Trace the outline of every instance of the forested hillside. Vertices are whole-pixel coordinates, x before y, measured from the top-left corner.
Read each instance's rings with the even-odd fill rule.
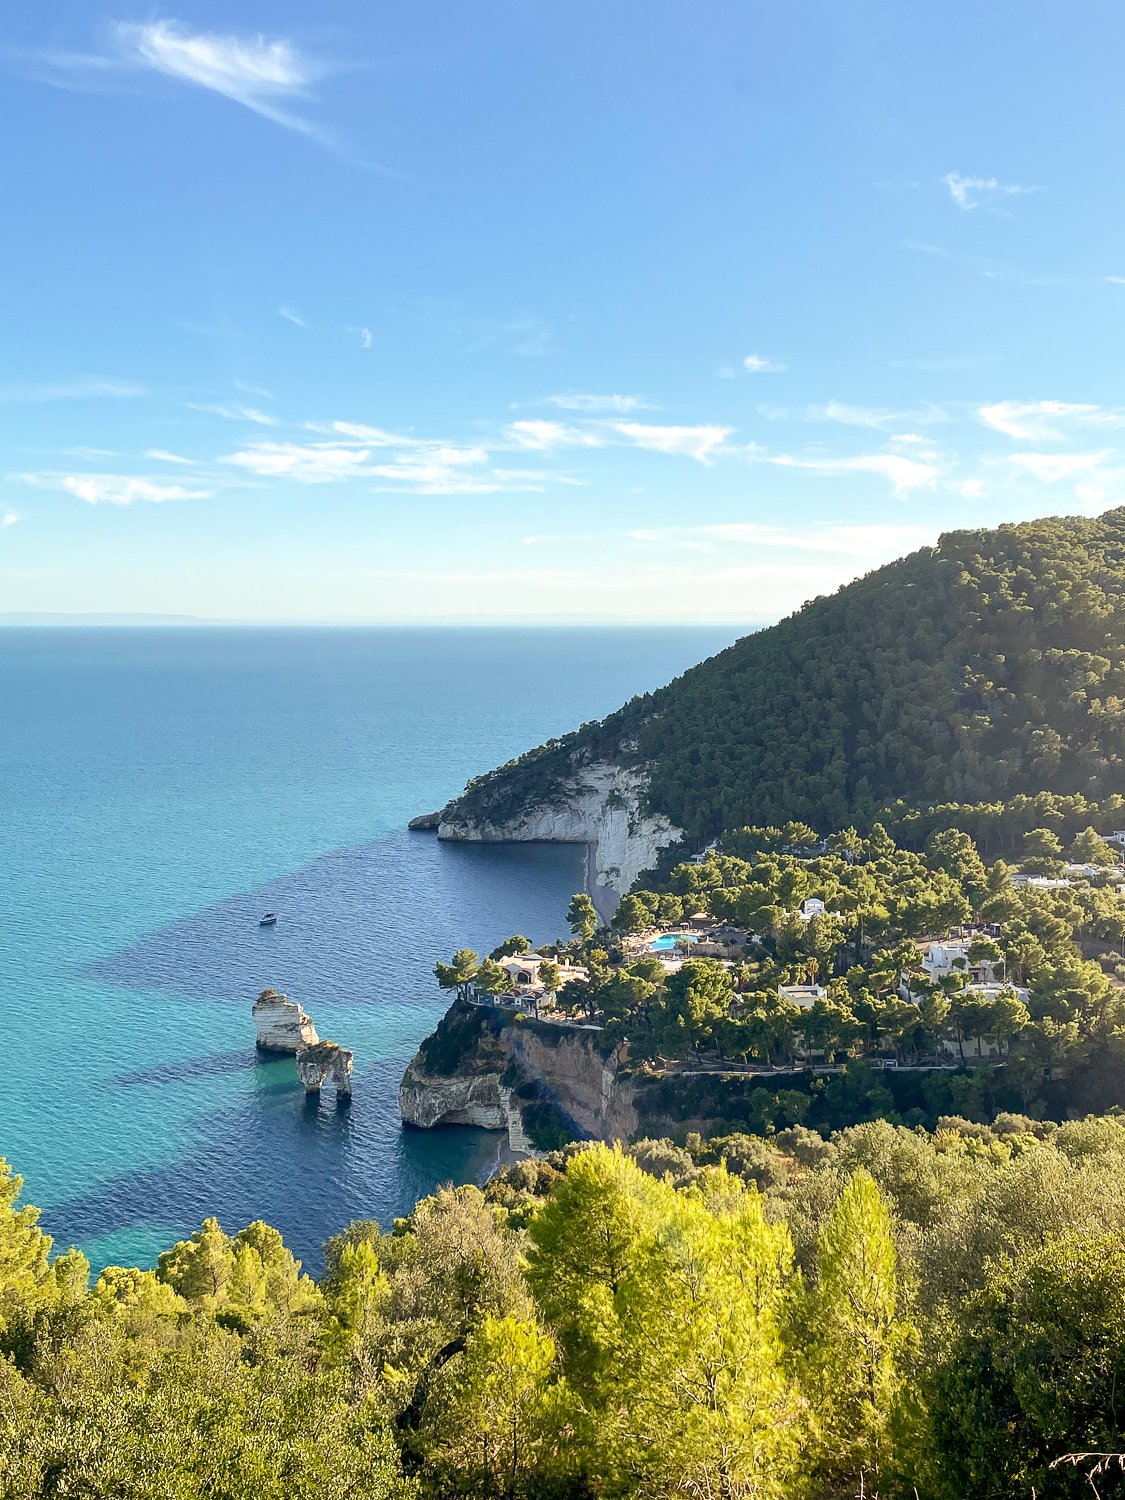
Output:
[[[1119,1395],[1125,1371],[1125,1128],[1112,1118],[1052,1126],[1010,1114],[987,1127],[950,1117],[931,1135],[876,1122],[825,1139],[799,1126],[767,1143],[749,1136],[575,1148],[508,1168],[487,1187],[439,1191],[389,1232],[358,1222],[327,1244],[327,1274],[314,1284],[270,1227],[256,1223],[229,1237],[213,1220],[160,1257],[156,1271],[108,1268],[90,1289],[79,1252],[56,1257],[0,1161],[0,1493],[8,1500],[251,1500],[671,1500],[838,1500],[863,1495],[891,1500],[1066,1500],[1121,1493],[1120,1473],[1087,1475],[1125,1443]]]
[[[869,822],[887,802],[980,802],[1048,791],[1100,800],[1125,787],[1125,507],[1096,519],[1060,518],[979,531],[961,531],[811,603],[782,623],[748,637],[656,692],[471,784],[459,810],[480,817],[502,816],[526,802],[542,800],[576,759],[601,755],[651,766],[651,804],[698,841],[737,826],[803,820],[825,830]]]

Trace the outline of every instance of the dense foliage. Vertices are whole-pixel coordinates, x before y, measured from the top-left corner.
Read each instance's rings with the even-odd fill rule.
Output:
[[[804,854],[786,854],[798,829],[743,828],[725,837],[721,849],[673,869],[664,889],[635,891],[621,902],[614,925],[623,935],[701,911],[753,938],[724,950],[736,958],[692,958],[668,975],[648,956],[607,967],[595,959],[581,998],[609,1021],[621,1023],[637,1053],[681,1056],[706,1050],[725,1058],[794,1062],[798,1057],[891,1056],[901,1063],[937,1054],[952,1041],[962,1062],[967,1056],[1016,1052],[1048,1069],[1072,1065],[1096,1046],[1117,1038],[1125,1047],[1125,990],[1121,986],[1125,920],[1119,856],[1092,828],[1078,833],[1067,852],[1084,873],[1068,873],[1061,843],[1049,829],[1031,830],[1023,839],[1023,870],[1043,871],[1044,885],[1018,884],[1005,861],[986,865],[971,837],[957,829],[938,828],[920,853],[902,849],[878,823],[867,837],[843,829],[821,845],[809,828]],[[921,964],[925,940],[957,930],[969,932],[967,951],[944,974],[927,973]],[[795,984],[815,984],[826,994],[800,1009],[784,991]]]
[[[1077,1105],[1083,1112],[1125,1103],[1125,904],[1121,852],[1089,827],[1077,830],[1065,848],[1052,827],[1030,828],[1017,840],[1023,871],[999,859],[989,866],[968,834],[939,823],[918,852],[901,847],[879,823],[865,836],[846,828],[821,841],[812,828],[791,824],[783,828],[738,828],[703,857],[674,866],[659,889],[639,889],[622,899],[611,930],[595,929],[586,902],[571,902],[572,942],[548,948],[573,967],[541,966],[557,993],[511,998],[512,980],[467,949],[435,967],[439,984],[512,1011],[522,1007],[599,1026],[598,1045],[627,1068],[664,1072],[639,1100],[654,1115],[734,1120],[761,1128],[799,1121],[833,1129],[876,1114],[922,1124],[951,1109],[984,1116],[1012,1106],[1045,1114]],[[451,1072],[480,1034],[482,1011],[456,1008],[422,1050],[430,1071]],[[819,1078],[790,1078],[759,1092],[698,1081],[731,1067],[815,1069]],[[675,960],[646,946],[653,933],[689,918],[714,925],[703,943],[682,939]],[[993,832],[1027,820],[1028,806],[1065,830],[1062,814],[1037,797],[991,815]],[[954,1063],[978,1067],[983,1077],[910,1079],[901,1069],[947,1069]],[[898,1069],[894,1078],[835,1071],[858,1060]],[[933,939],[951,943],[945,967],[926,967]]]
[[[748,637],[654,693],[471,784],[460,806],[469,815],[495,818],[549,798],[577,759],[609,755],[651,766],[651,802],[699,842],[732,827],[801,819],[824,828],[869,823],[887,802],[979,802],[1047,791],[1101,800],[1125,788],[1125,508],[1095,519],[1067,518],[944,535],[939,542],[813,602],[780,624]]]
[[[892,1500],[1087,1495],[1090,1461],[1062,1463],[1072,1453],[1120,1451],[1125,1432],[1116,1394],[1125,1371],[1125,1123],[1110,1118],[1054,1127],[1010,1115],[987,1128],[950,1118],[933,1135],[877,1122],[825,1139],[799,1126],[767,1142],[750,1136],[573,1148],[505,1169],[486,1189],[443,1189],[388,1232],[357,1222],[328,1244],[326,1275],[312,1283],[270,1227],[255,1223],[231,1238],[213,1220],[161,1257],[155,1272],[108,1268],[90,1289],[85,1261],[75,1252],[53,1259],[33,1209],[15,1207],[19,1181],[0,1171],[0,1487],[6,1499],[163,1500],[357,1496],[377,1500],[459,1496],[584,1500],[674,1496],[814,1500],[863,1494]]]

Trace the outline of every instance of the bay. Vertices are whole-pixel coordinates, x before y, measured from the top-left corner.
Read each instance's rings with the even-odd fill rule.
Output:
[[[473,775],[661,683],[732,640],[733,631],[688,629],[62,628],[0,630],[0,1006],[4,1059],[0,1143],[59,1245],[79,1243],[94,1263],[145,1264],[212,1214],[232,1230],[257,1217],[272,1222],[315,1270],[323,1240],[357,1216],[389,1222],[442,1181],[482,1181],[497,1156],[497,1136],[469,1130],[403,1131],[397,1116],[396,1087],[407,1060],[445,1008],[431,966],[463,942],[484,951],[513,930],[545,942],[563,931],[566,901],[582,880],[582,850],[571,846],[452,846],[404,829],[410,816],[439,807]],[[304,1100],[291,1059],[262,1062],[254,1050],[250,1003],[269,984],[302,1001],[324,1035],[356,1052],[355,1098],[350,1110]],[[257,927],[264,910],[279,912],[276,928]]]

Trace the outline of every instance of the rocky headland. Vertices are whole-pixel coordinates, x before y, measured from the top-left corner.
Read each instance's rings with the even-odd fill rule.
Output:
[[[411,819],[407,826],[410,831],[435,831],[438,827],[442,816],[441,811],[418,815]]]
[[[405,1124],[421,1128],[456,1124],[506,1132],[512,1150],[548,1149],[574,1138],[629,1139],[638,1125],[629,1087],[622,1082],[619,1052],[599,1028],[540,1021],[458,999],[412,1059],[400,1085],[400,1110]]]
[[[665,817],[648,809],[644,800],[648,779],[644,768],[621,765],[612,760],[573,758],[560,773],[527,780],[515,795],[499,801],[472,787],[437,814],[424,814],[411,822],[411,828],[434,829],[442,840],[506,843],[513,842],[585,843],[591,851],[590,890],[604,916],[632,886],[641,872],[652,868],[664,848],[681,840],[682,832]]]
[[[729,1120],[731,1129],[744,1128],[761,1090],[807,1086],[810,1075],[778,1073],[719,1077],[709,1073],[681,1074],[634,1068],[626,1047],[599,1027],[540,1020],[508,1010],[458,999],[408,1065],[398,1092],[403,1123],[421,1129],[460,1124],[505,1133],[510,1149],[517,1154],[556,1149],[575,1139],[628,1142],[644,1137],[679,1136],[692,1129],[708,1133],[717,1120]]]

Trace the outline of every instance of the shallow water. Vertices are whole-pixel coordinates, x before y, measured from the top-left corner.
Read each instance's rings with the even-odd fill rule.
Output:
[[[402,1131],[395,1099],[403,1066],[446,1004],[432,978],[432,962],[464,943],[486,950],[514,929],[542,942],[560,933],[567,899],[581,881],[581,848],[454,846],[403,829],[410,815],[441,805],[469,776],[663,681],[731,639],[719,631],[307,630],[7,630],[0,631],[0,993],[6,1041],[0,1143],[60,1244],[79,1242],[94,1263],[144,1263],[211,1213],[233,1228],[257,1216],[276,1224],[314,1267],[324,1238],[355,1216],[389,1221],[442,1180],[481,1180],[497,1156],[498,1136],[469,1130]],[[355,1098],[350,1110],[305,1101],[290,1059],[262,1062],[254,1050],[250,1002],[268,984],[302,1000],[321,1032],[356,1052]],[[280,914],[275,929],[256,925],[265,910]]]

